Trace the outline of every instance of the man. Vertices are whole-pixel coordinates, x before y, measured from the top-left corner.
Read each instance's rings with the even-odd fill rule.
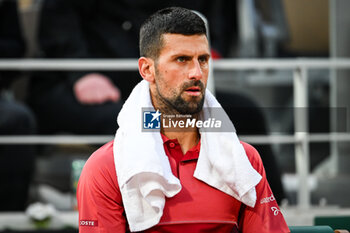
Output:
[[[233,132],[204,132],[197,123],[185,128],[179,124],[167,126],[163,123],[158,131],[144,132],[149,125],[140,126],[145,113],[141,108],[152,107],[152,118],[148,123],[154,122],[161,115],[163,120],[166,116],[178,116],[182,118],[188,115],[197,122],[207,115],[211,116],[211,109],[220,106],[215,99],[206,89],[209,67],[210,51],[205,26],[201,18],[191,11],[183,8],[172,7],[158,11],[143,24],[140,31],[140,47],[139,72],[144,80],[136,86],[118,116],[119,127],[114,142],[107,143],[90,157],[83,170],[78,184],[77,195],[79,214],[79,228],[80,232],[204,232],[290,232],[286,224],[268,184],[260,157],[254,148],[247,144],[238,142],[232,123],[228,122],[228,129]]]
[[[175,5],[201,12],[208,20],[208,25],[210,29],[211,53],[213,58],[228,55],[233,35],[233,5],[232,1],[184,0],[165,0],[161,1],[153,0],[144,1],[126,0],[48,0],[42,2],[38,32],[38,43],[41,57],[46,58],[82,59],[91,58],[97,59],[104,58],[134,58],[139,57],[138,44],[138,35],[142,22],[150,15],[157,10]],[[85,70],[86,71],[34,72],[30,82],[28,96],[29,103],[37,118],[39,133],[44,134],[60,133],[87,134],[113,134],[118,127],[115,123],[116,117],[121,109],[124,102],[140,79],[138,72],[134,71],[119,71]],[[253,99],[238,92],[230,91],[216,90],[216,97],[233,122],[241,122],[237,127],[242,135],[259,134],[268,134],[263,113],[257,104]],[[270,185],[278,202],[285,198],[278,165],[270,145],[256,145],[262,158]]]

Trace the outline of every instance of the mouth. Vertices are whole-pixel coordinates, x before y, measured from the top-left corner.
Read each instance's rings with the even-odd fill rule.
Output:
[[[201,88],[197,86],[193,86],[191,87],[190,87],[186,89],[185,88],[185,92],[189,95],[194,96],[199,96],[201,93]]]

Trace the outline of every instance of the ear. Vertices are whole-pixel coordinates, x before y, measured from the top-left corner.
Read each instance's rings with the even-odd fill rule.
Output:
[[[142,57],[140,57],[138,61],[139,72],[142,77],[142,78],[151,83],[153,83],[155,79],[154,77],[155,77],[154,61],[150,58]]]

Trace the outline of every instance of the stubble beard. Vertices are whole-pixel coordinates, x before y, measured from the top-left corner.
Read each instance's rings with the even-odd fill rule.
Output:
[[[160,86],[156,82],[156,87],[157,95],[155,96],[159,105],[161,112],[169,114],[184,114],[182,115],[189,114],[196,115],[202,110],[204,103],[204,93],[198,101],[198,97],[190,97],[190,101],[186,101],[181,95],[186,89],[190,87],[195,86],[199,87],[203,94],[205,89],[205,88],[203,83],[199,80],[191,80],[188,82],[184,83],[181,87],[179,92],[177,94],[174,90],[171,97],[165,97],[161,94],[160,90]],[[162,75],[156,70],[157,80],[162,79]]]

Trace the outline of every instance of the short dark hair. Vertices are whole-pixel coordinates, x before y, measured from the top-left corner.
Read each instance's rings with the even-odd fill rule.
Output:
[[[201,17],[192,11],[184,8],[178,7],[168,7],[170,8],[165,8],[158,11],[149,17],[142,25],[140,31],[140,39],[139,44],[140,52],[140,56],[149,57],[153,59],[157,59],[162,48],[163,44],[162,35],[168,33],[172,34],[193,35],[206,35],[206,29],[205,24]]]

